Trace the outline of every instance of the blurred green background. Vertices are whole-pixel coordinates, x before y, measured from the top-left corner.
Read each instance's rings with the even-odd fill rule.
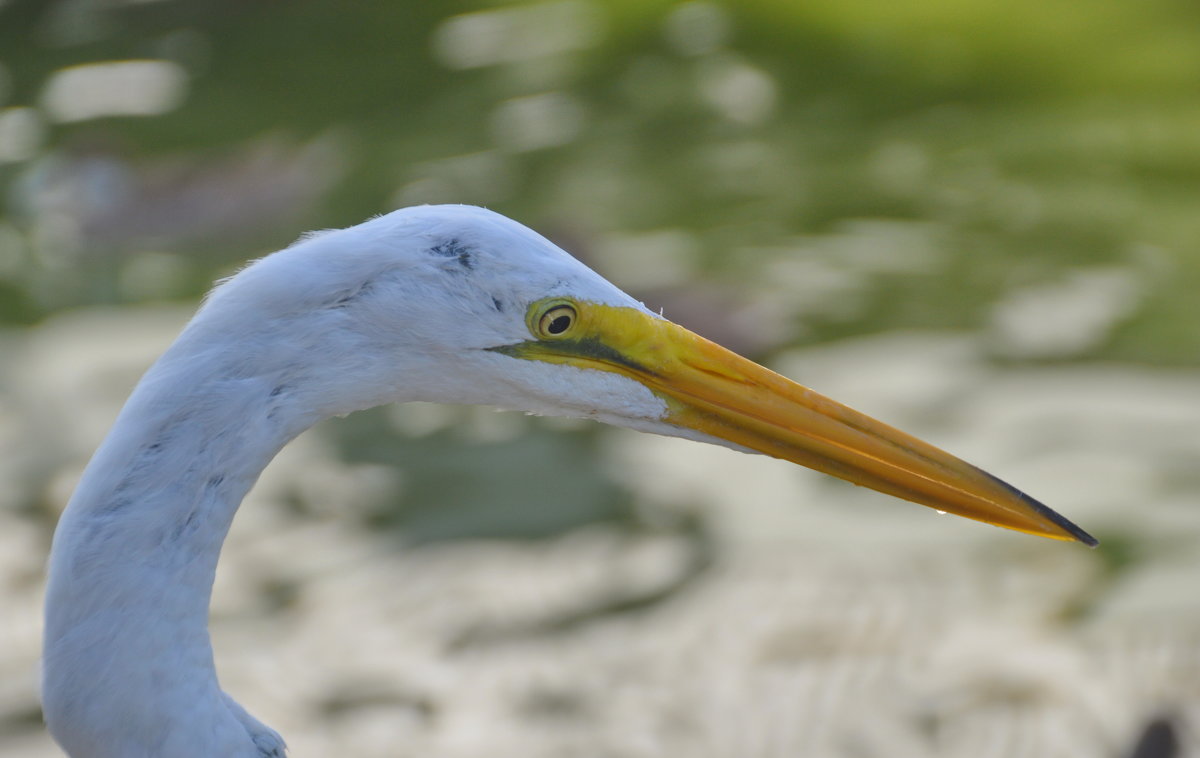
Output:
[[[48,749],[40,733],[30,671],[41,557],[73,479],[134,380],[214,280],[316,228],[345,226],[407,204],[445,202],[483,204],[543,232],[656,310],[760,361],[850,381],[867,376],[897,392],[943,386],[970,398],[980,385],[1010,387],[988,402],[1027,402],[1007,454],[1029,458],[1029,479],[1070,491],[1138,451],[1137,501],[1070,513],[1107,541],[1099,552],[1069,559],[1075,587],[1038,618],[1063,635],[1100,616],[1114,589],[1165,554],[1174,561],[1161,621],[1180,636],[1167,658],[1200,677],[1198,608],[1170,593],[1195,594],[1196,563],[1178,564],[1200,544],[1192,421],[1200,411],[1192,390],[1200,353],[1200,5],[1184,0],[816,0],[555,0],[540,3],[120,0],[0,0],[0,366],[6,523],[20,538],[5,585],[17,597],[0,728],[22,756]],[[678,570],[662,581],[590,595],[539,620],[459,631],[450,650],[483,639],[583,634],[595,624],[660,605],[737,561],[736,515],[692,496],[671,496],[617,450],[630,442],[589,425],[421,407],[372,411],[321,426],[319,454],[358,478],[279,488],[278,512],[320,524],[331,513],[361,538],[408,545],[519,538],[512,550],[538,550],[592,527],[625,546],[646,538],[684,546]],[[1129,704],[1122,728],[1077,753],[1120,755],[1144,717],[1197,713],[1195,689]],[[891,411],[929,436],[973,417],[934,392],[918,407]],[[303,603],[304,582],[264,567],[258,602],[285,614]],[[1104,461],[1038,469],[1056,450],[1107,439]],[[328,711],[425,707],[355,688]],[[546,696],[532,710],[570,722],[577,701]],[[995,754],[1073,755],[1072,749],[1033,740]],[[1021,546],[998,551],[998,563],[1052,554],[1064,546]],[[438,730],[418,718],[387,730],[382,744]],[[713,749],[712,755],[791,755],[782,736],[772,747]],[[945,754],[915,742],[914,755],[953,754],[961,744],[930,726]],[[1036,397],[1076,398],[1092,397],[1060,417]],[[902,363],[843,357],[863,344]],[[813,755],[875,755],[869,748],[814,750]],[[804,497],[785,496],[804,530]],[[556,742],[512,742],[528,755]],[[1112,405],[1148,394],[1160,404]],[[936,343],[888,341],[937,334]],[[965,435],[967,452],[988,450]]]
[[[1119,277],[1129,292],[1119,320],[1091,339],[1018,357],[1195,365],[1200,352],[1200,262],[1194,252],[1200,218],[1193,207],[1200,162],[1200,6],[1180,0],[998,3],[988,0],[796,3],[565,2],[531,5],[383,2],[358,4],[239,2],[7,2],[0,26],[4,215],[0,219],[0,258],[6,323],[30,325],[63,308],[196,297],[239,261],[286,244],[301,229],[351,225],[374,213],[421,201],[481,203],[562,237],[634,288],[711,280],[748,299],[757,297],[773,261],[799,259],[827,304],[777,294],[779,332],[764,347],[905,327],[982,328],[1007,297],[1029,286],[1065,287],[1090,270]],[[139,71],[104,69],[103,63],[143,60]],[[601,257],[618,246],[620,262]]]

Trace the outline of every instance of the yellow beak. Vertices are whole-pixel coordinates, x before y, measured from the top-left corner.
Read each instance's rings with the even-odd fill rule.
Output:
[[[819,394],[668,321],[629,308],[556,300],[533,304],[528,317],[532,333],[539,335],[538,320],[547,308],[572,307],[577,313],[569,328],[556,335],[540,333],[541,339],[494,349],[518,357],[617,373],[643,384],[666,402],[668,410],[663,421],[836,476],[842,479],[942,511],[1036,535],[1095,546],[1098,541],[1058,513],[993,476],[933,446]]]

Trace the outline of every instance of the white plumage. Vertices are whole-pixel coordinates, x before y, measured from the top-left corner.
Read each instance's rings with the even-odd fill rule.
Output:
[[[268,462],[289,440],[320,419],[388,402],[423,401],[495,404],[548,414],[660,417],[663,403],[638,384],[615,375],[520,361],[481,349],[526,338],[524,310],[536,298],[562,293],[635,309],[641,306],[537,234],[482,208],[420,207],[394,212],[352,228],[316,234],[253,264],[217,288],[176,342],[145,375],[90,464],[57,529],[50,565],[44,655],[44,708],[53,735],[72,756],[125,758],[282,755],[282,740],[223,694],[216,679],[207,629],[208,604],[219,550],[239,503]]]

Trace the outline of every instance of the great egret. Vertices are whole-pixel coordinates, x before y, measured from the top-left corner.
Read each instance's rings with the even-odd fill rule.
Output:
[[[541,414],[586,417],[646,432],[683,437],[782,458],[918,503],[1016,530],[1094,545],[1096,540],[1054,511],[959,459],[800,386],[656,315],[533,231],[496,213],[468,206],[425,206],[399,210],[347,229],[315,234],[242,270],[216,288],[177,340],[143,377],[88,467],[56,530],[49,568],[43,662],[43,713],[54,738],[73,758],[229,758],[283,756],[284,741],[220,690],[206,622],[217,557],[237,507],[266,465],[287,442],[320,419],[390,402],[423,401],[493,405]]]

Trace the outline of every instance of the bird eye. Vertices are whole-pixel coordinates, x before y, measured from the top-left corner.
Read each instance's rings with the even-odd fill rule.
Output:
[[[573,306],[559,303],[552,306],[542,313],[537,322],[538,336],[547,337],[560,337],[569,331],[577,319],[577,312]]]

